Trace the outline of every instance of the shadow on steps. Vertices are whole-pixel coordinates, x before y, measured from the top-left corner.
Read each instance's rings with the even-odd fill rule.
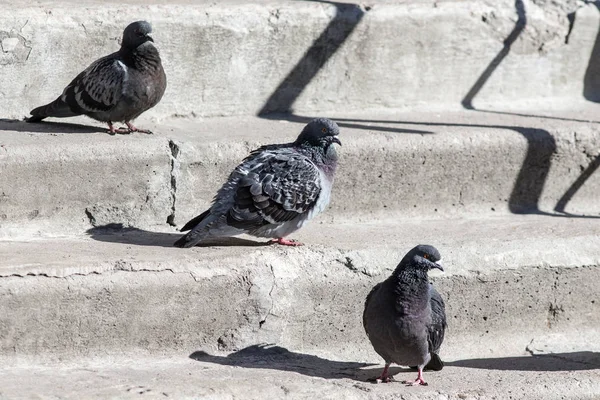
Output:
[[[104,242],[128,244],[142,246],[167,247],[175,247],[173,243],[181,237],[184,233],[153,232],[135,228],[125,227],[119,223],[113,223],[91,228],[85,232],[93,239]],[[196,246],[199,247],[220,247],[241,246],[249,247],[270,246],[271,242],[262,242],[233,237],[208,240]]]
[[[329,360],[318,356],[289,351],[283,347],[267,344],[259,344],[250,346],[225,356],[211,355],[203,351],[195,351],[188,357],[197,361],[237,367],[259,369],[268,369],[293,372],[312,377],[320,377],[326,379],[351,379],[363,382],[380,374],[383,368],[383,364],[371,364],[365,363]],[[590,370],[600,368],[600,352],[586,352],[560,353],[515,357],[467,359],[444,363],[449,367],[512,371],[573,371]],[[391,367],[390,372],[391,376],[402,372],[414,374],[414,370],[409,368]]]
[[[33,133],[45,133],[49,134],[56,133],[72,133],[76,134],[87,133],[107,133],[107,128],[104,128],[91,125],[86,125],[74,123],[69,123],[46,121],[31,123],[16,119],[0,119],[0,131],[11,131]]]
[[[451,366],[480,369],[515,371],[566,371],[589,370],[600,368],[600,353],[588,351],[583,352],[561,353],[557,353],[517,357],[489,358],[482,358],[461,360],[450,362],[445,362],[446,366]]]
[[[283,347],[267,344],[259,344],[250,346],[225,356],[219,356],[211,355],[203,351],[197,351],[188,356],[193,360],[229,366],[260,369],[269,369],[294,372],[311,377],[320,377],[326,379],[333,379],[348,378],[363,382],[372,377],[380,374],[383,367],[382,365],[375,369],[360,369],[362,368],[377,365],[357,362],[334,361],[312,355],[289,351]],[[401,371],[415,373],[409,369],[391,368],[391,373],[395,374]]]

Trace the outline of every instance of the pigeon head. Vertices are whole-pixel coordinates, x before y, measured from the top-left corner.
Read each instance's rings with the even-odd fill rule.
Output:
[[[424,269],[427,271],[434,268],[444,271],[440,262],[441,256],[438,250],[434,247],[430,245],[418,245],[409,251],[401,261],[400,265],[408,265],[413,266],[418,269]]]
[[[149,41],[154,42],[150,35],[152,31],[152,27],[148,22],[144,21],[137,21],[132,23],[126,27],[123,34],[122,47],[132,50],[145,43]]]
[[[326,118],[318,118],[311,121],[306,125],[297,139],[295,144],[300,145],[307,144],[311,146],[323,148],[325,153],[326,153],[332,143],[336,143],[341,145],[341,143],[337,136],[339,135],[339,126],[333,121]]]

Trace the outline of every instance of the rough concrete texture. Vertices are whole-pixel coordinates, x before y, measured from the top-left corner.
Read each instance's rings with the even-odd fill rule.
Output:
[[[341,157],[330,207],[320,219],[324,221],[366,221],[398,217],[433,218],[466,215],[492,215],[509,212],[599,216],[600,175],[594,174],[600,155],[600,127],[594,119],[596,109],[588,107],[539,117],[535,111],[525,111],[521,114],[470,111],[437,113],[396,112],[329,115],[341,125]],[[158,125],[149,124],[157,133],[153,135],[110,136],[92,125],[10,122],[0,121],[0,129],[5,130],[0,141],[0,237],[81,233],[91,227],[114,223],[148,229],[153,226],[181,225],[207,208],[217,190],[230,172],[251,150],[262,144],[292,141],[311,117],[287,116],[285,120],[236,117],[201,120],[173,119]]]
[[[432,277],[447,300],[450,330],[442,354],[447,357],[474,357],[522,354],[530,343],[558,333],[597,341],[600,323],[600,302],[595,289],[600,278],[600,235],[596,219],[510,216],[501,218],[435,221],[394,220],[388,223],[358,224],[312,224],[295,237],[308,244],[303,248],[265,247],[242,238],[186,250],[171,247],[179,233],[135,230],[112,232],[94,229],[90,238],[52,239],[0,242],[0,312],[0,352],[5,355],[30,355],[63,358],[131,352],[158,353],[198,349],[231,351],[264,342],[304,351],[342,351],[350,345],[355,357],[368,357],[372,352],[360,322],[364,298],[373,285],[387,277],[406,251],[418,243],[431,243],[440,249],[448,273]]]
[[[382,368],[374,358],[364,363],[355,358],[329,354],[294,351],[275,346],[258,346],[238,353],[186,353],[161,357],[145,357],[139,354],[126,357],[99,358],[48,364],[35,360],[2,360],[0,398],[14,399],[29,398],[59,398],[63,399],[104,398],[197,399],[387,399],[420,400],[557,399],[597,399],[600,394],[600,381],[597,376],[600,365],[600,353],[592,351],[576,351],[564,352],[547,349],[543,351],[532,350],[530,355],[495,358],[491,357],[451,359],[442,372],[424,372],[429,383],[428,387],[407,387],[398,382],[375,385],[364,381],[379,374]],[[415,372],[392,366],[391,370],[399,381],[414,378]]]
[[[600,277],[600,235],[595,219],[516,216],[486,219],[433,221],[396,220],[387,224],[314,224],[296,236],[309,245],[303,248],[257,247],[245,239],[216,242],[210,246],[183,250],[169,247],[179,234],[163,232],[92,230],[89,237],[0,242],[0,398],[130,398],[142,395],[151,398],[289,398],[516,399],[594,399],[600,396],[599,302],[596,287]],[[362,304],[370,287],[387,276],[405,251],[417,242],[435,243],[442,252],[447,273],[433,276],[434,283],[447,300],[449,329],[441,354],[448,364],[442,372],[426,372],[429,387],[407,388],[398,382],[387,385],[371,385],[364,380],[381,372],[382,362],[369,345],[361,324]],[[392,367],[398,380],[413,379],[415,372]]]
[[[171,152],[166,139],[135,135],[115,138],[105,134],[91,134],[92,127],[84,134],[53,133],[53,126],[33,126],[24,123],[14,122],[4,126],[32,129],[39,129],[43,131],[9,132],[1,139],[0,158],[0,229],[3,235],[28,235],[46,232],[61,233],[114,222],[134,222],[141,227],[160,222],[165,223],[173,205],[173,195],[171,189]]]
[[[116,50],[124,27],[133,20],[144,18],[153,23],[170,84],[161,103],[146,114],[150,119],[180,115],[211,116],[253,114],[272,111],[321,112],[343,109],[348,111],[369,108],[428,107],[454,108],[463,101],[471,105],[502,104],[521,105],[532,101],[553,100],[566,104],[573,99],[580,99],[586,90],[585,81],[598,27],[597,7],[579,2],[530,1],[374,1],[362,4],[309,2],[259,1],[196,2],[182,0],[165,5],[157,1],[144,4],[137,0],[122,2],[79,1],[37,2],[18,0],[3,5],[4,11],[0,17],[0,62],[3,78],[0,105],[4,117],[20,118],[34,107],[54,99],[74,76],[94,60]],[[576,10],[576,18],[568,18]]]

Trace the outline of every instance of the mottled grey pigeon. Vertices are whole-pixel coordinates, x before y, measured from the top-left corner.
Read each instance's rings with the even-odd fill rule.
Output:
[[[334,143],[341,144],[338,138],[339,129],[336,123],[326,118],[319,118],[313,120],[305,126],[298,138],[292,143],[263,146],[253,151],[230,175],[226,182],[217,193],[210,209],[188,222],[180,231],[192,230],[174,244],[178,247],[191,247],[208,238],[227,237],[245,233],[259,237],[274,238],[274,243],[296,246],[301,244],[284,238],[302,227],[306,222],[325,209],[330,200],[330,195],[338,158]]]
[[[385,360],[385,367],[378,381],[389,382],[388,370],[391,363],[407,366],[417,365],[418,377],[414,382],[404,382],[413,385],[426,385],[423,376],[423,368],[439,371],[443,368],[443,363],[438,354],[447,327],[444,301],[428,280],[428,271],[433,268],[444,270],[439,262],[441,258],[437,249],[428,245],[419,245],[407,253],[389,278],[375,286],[367,296],[363,316],[363,326],[375,350]]]
[[[163,95],[166,87],[166,78],[158,51],[153,44],[151,25],[145,21],[137,21],[127,26],[124,31],[120,50],[95,61],[75,78],[64,90],[60,97],[49,104],[33,109],[27,122],[38,122],[47,117],[66,117],[85,115],[108,124],[110,134],[137,132],[152,133],[151,131],[138,129],[130,122],[159,102]],[[113,122],[124,122],[128,128],[114,129]]]

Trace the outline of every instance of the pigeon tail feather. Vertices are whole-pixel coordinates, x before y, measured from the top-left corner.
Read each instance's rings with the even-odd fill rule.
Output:
[[[440,371],[444,368],[444,363],[441,359],[439,355],[435,353],[430,353],[431,355],[431,359],[425,368],[429,370],[436,371]]]
[[[207,210],[201,214],[195,217],[186,223],[180,230],[182,232],[188,231],[192,229],[197,225],[206,217],[207,217],[210,212],[210,209]]]
[[[183,227],[185,228],[189,225],[193,227],[186,235],[176,241],[174,244],[177,247],[189,248],[194,246],[204,240],[208,238],[229,237],[241,233],[240,230],[230,226],[226,222],[224,216],[220,215],[210,214],[210,212],[205,212],[200,216],[195,218]],[[193,222],[199,221],[194,227]],[[205,215],[201,220],[200,217]]]
[[[184,248],[188,248],[193,246],[197,243],[188,240],[188,235],[185,235],[176,241],[174,244],[175,247]]]
[[[60,118],[65,117],[70,117],[74,116],[79,115],[71,110],[68,105],[59,98],[50,103],[33,109],[30,113],[33,116],[28,119],[28,122],[38,122],[47,117],[56,117]]]

